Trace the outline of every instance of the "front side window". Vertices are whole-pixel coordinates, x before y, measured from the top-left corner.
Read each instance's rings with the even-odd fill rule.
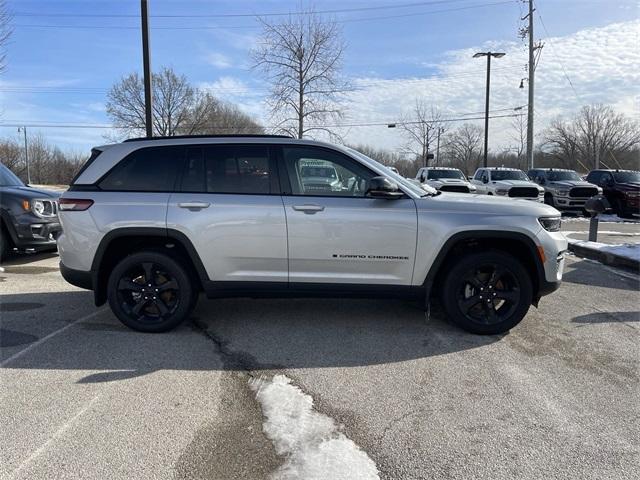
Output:
[[[284,161],[291,185],[292,194],[296,195],[319,196],[342,196],[365,197],[367,182],[376,175],[362,165],[340,153],[313,147],[296,147],[284,146],[283,151]]]
[[[157,147],[145,148],[134,151],[122,160],[100,181],[99,186],[102,190],[113,191],[165,192],[173,191],[176,177],[184,157],[184,147]]]
[[[476,180],[481,180],[484,172],[483,170],[479,170],[475,172],[474,179]]]
[[[263,145],[209,145],[189,148],[187,152],[185,170],[182,183],[182,191],[187,192],[226,193],[231,194],[270,194],[272,177],[268,147]]]

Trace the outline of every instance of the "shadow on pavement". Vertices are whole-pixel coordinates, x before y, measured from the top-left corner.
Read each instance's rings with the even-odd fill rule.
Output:
[[[501,336],[479,336],[468,334],[442,321],[442,314],[435,314],[428,320],[417,304],[401,301],[329,299],[259,300],[244,299],[208,300],[202,298],[192,319],[174,331],[163,334],[145,334],[132,331],[122,325],[106,307],[97,315],[49,338],[25,354],[12,360],[5,368],[20,369],[82,370],[88,373],[77,382],[88,383],[125,380],[161,370],[226,370],[339,367],[363,366],[398,362],[483,347],[499,340]],[[4,295],[2,300],[5,305],[39,302],[56,308],[42,309],[42,321],[47,322],[47,315],[62,315],[65,322],[71,322],[92,311],[90,292],[54,292],[56,293]],[[26,335],[34,333],[20,327],[22,312],[17,309],[11,313],[11,329]]]
[[[575,317],[572,319],[572,323],[591,324],[625,322],[640,322],[640,312],[636,311],[631,312],[597,312]]]
[[[5,259],[0,263],[1,267],[7,267],[23,265],[31,263],[56,257],[58,257],[57,251],[49,251],[45,252],[41,252],[29,254],[30,253],[12,253]]]
[[[563,276],[563,281],[576,284],[591,286],[613,288],[625,290],[632,290],[636,291],[640,290],[640,276],[635,279],[631,278],[625,270],[622,275],[618,275],[612,271],[597,265],[594,269],[594,264],[584,260],[568,263]]]

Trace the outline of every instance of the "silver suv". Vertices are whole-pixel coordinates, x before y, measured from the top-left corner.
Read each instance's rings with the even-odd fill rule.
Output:
[[[212,137],[208,136],[133,140],[97,148],[59,201],[63,232],[58,241],[63,276],[74,285],[93,290],[96,306],[108,302],[118,319],[133,329],[149,332],[168,331],[188,317],[202,291],[210,298],[237,296],[362,296],[413,297],[426,303],[433,297],[440,298],[448,318],[468,331],[487,335],[507,331],[522,319],[531,305],[560,285],[567,241],[559,231],[560,215],[553,207],[530,202],[440,194],[427,186],[420,188],[354,149],[312,141],[273,136]],[[328,182],[317,182],[318,174],[310,165],[325,169],[320,177],[338,177]]]

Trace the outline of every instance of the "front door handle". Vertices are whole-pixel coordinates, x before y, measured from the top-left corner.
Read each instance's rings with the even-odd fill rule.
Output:
[[[200,202],[194,201],[192,202],[182,202],[178,203],[178,207],[193,210],[198,210],[202,209],[207,208],[210,206],[210,202]]]
[[[295,205],[291,207],[296,211],[300,211],[305,213],[306,214],[315,214],[315,213],[323,211],[325,207],[320,205],[310,204],[306,204],[302,205]]]

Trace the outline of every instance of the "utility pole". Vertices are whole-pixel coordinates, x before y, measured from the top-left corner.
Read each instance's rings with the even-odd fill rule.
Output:
[[[528,51],[529,55],[528,64],[528,108],[527,131],[527,159],[528,169],[534,168],[534,153],[533,148],[534,126],[534,87],[535,65],[535,60],[534,56],[535,50],[534,39],[533,16],[534,9],[533,0],[528,0],[529,12],[525,18],[528,18],[528,35],[529,39],[528,44]]]
[[[440,141],[440,135],[444,132],[444,128],[440,127],[438,127],[437,136],[437,141],[436,160],[436,166],[441,166],[440,162],[439,161]]]
[[[23,132],[24,136],[24,151],[26,168],[27,180],[27,184],[31,184],[30,175],[30,171],[29,162],[28,151],[27,132],[27,128],[28,127],[24,126],[18,128],[18,133]]]
[[[489,115],[490,86],[490,79],[491,57],[501,58],[506,54],[502,52],[490,52],[480,52],[473,55],[473,58],[477,58],[485,56],[487,57],[486,91],[485,114],[484,143],[484,154],[483,165],[486,169],[488,162],[488,137]]]
[[[153,137],[152,108],[152,76],[150,62],[149,35],[148,7],[147,0],[141,0],[141,23],[142,37],[143,59],[143,68],[145,99],[145,119],[146,137],[149,138]]]

